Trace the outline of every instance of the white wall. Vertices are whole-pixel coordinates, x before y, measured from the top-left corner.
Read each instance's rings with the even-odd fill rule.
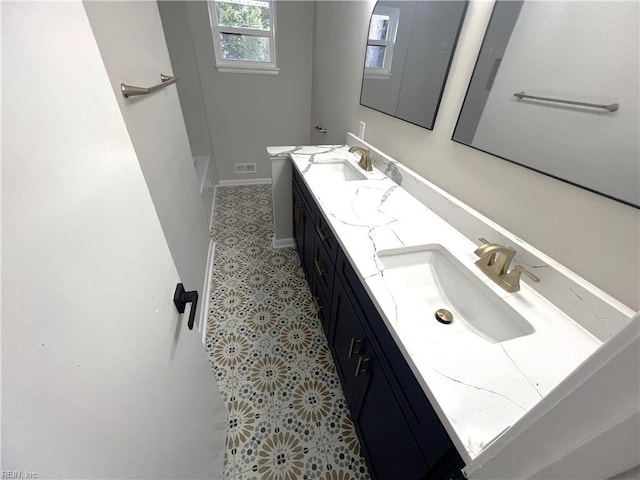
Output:
[[[640,3],[633,2],[525,2],[515,26],[473,139],[474,146],[631,202],[640,206],[640,119],[639,74],[640,44],[639,33]],[[535,95],[603,104],[621,103],[620,111],[610,113],[601,110],[559,106],[551,103],[533,104],[517,100],[512,94],[520,91]],[[603,23],[616,28],[598,29]]]
[[[207,180],[215,183],[217,176],[215,172],[215,164],[207,119],[193,43],[187,16],[186,2],[161,1],[157,3],[168,48],[173,68],[173,74],[179,77],[179,81],[176,85],[193,157],[209,157],[210,161],[209,172],[211,172],[211,178]]]
[[[277,62],[280,69],[279,75],[261,75],[242,73],[222,73],[216,70],[212,36],[208,10],[206,2],[187,2],[188,18],[192,33],[197,63],[211,135],[219,181],[244,180],[259,178],[270,178],[271,174],[269,158],[264,150],[267,145],[309,144],[312,38],[313,26],[313,6],[311,2],[301,1],[282,1],[277,3]],[[234,171],[234,163],[257,163],[257,174],[237,175]]]
[[[357,132],[360,120],[366,121],[366,140],[436,184],[632,308],[640,310],[640,215],[638,210],[458,144],[450,140],[491,12],[493,2],[472,1],[469,6],[433,132],[398,120],[359,105],[360,85],[364,55],[364,45],[370,16],[375,1],[315,2],[313,98],[312,103],[312,124],[324,123],[328,131],[327,135],[312,133],[312,143],[343,143],[347,131]]]
[[[311,112],[312,126],[323,124],[327,129],[327,134],[322,134],[311,128],[311,144],[343,144],[348,131],[358,132],[358,121],[361,117],[360,112],[364,108],[359,105],[365,47],[371,12],[375,4],[375,0],[367,0],[366,2],[356,1],[325,2],[319,1],[314,2],[313,49],[313,88],[311,104]]]
[[[109,2],[85,1],[84,6],[97,42],[115,94],[130,135],[172,255],[181,279],[187,290],[201,290],[204,280],[209,240],[208,229],[197,183],[192,157],[176,88],[172,85],[153,94],[126,99],[120,93],[120,82],[140,86],[150,86],[159,83],[161,73],[173,74],[156,2]]]

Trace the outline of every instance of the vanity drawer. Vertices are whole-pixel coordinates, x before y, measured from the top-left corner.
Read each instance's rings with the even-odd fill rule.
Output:
[[[313,215],[311,219],[315,224],[315,218],[317,209],[315,202],[311,196],[309,191],[296,166],[295,168],[295,164],[292,168],[293,172],[293,184],[297,187],[300,194],[307,210],[309,212]]]
[[[332,264],[335,264],[338,247],[338,242],[333,232],[322,214],[318,213],[316,217],[315,232],[316,230],[316,244],[321,244],[325,249],[329,259]]]
[[[316,280],[323,292],[326,298],[331,298],[333,290],[334,276],[335,269],[334,264],[327,251],[320,241],[317,238],[313,248],[313,260],[312,265],[314,276]]]
[[[330,323],[331,305],[319,283],[318,279],[312,276],[311,289],[313,302],[317,315],[321,322],[325,335],[329,336],[330,328]]]

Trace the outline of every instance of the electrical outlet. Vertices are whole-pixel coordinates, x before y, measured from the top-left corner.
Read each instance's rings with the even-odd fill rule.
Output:
[[[360,121],[359,125],[359,129],[358,136],[360,139],[364,140],[365,128],[366,124],[364,123],[366,122]]]

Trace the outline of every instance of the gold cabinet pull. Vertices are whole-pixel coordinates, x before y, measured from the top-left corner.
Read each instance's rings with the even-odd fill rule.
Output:
[[[322,242],[326,242],[326,241],[328,238],[320,226],[316,226],[315,228]]]
[[[323,270],[323,265],[321,261],[319,260],[314,260],[314,265],[315,269],[319,276],[322,276],[325,272],[324,268]]]
[[[301,207],[298,205],[296,205],[295,210],[295,220],[297,225],[301,224],[303,216],[303,212]]]
[[[367,365],[370,360],[371,359],[367,357],[359,356],[358,361],[356,366],[355,375],[356,378],[361,374],[367,373],[367,368],[366,370]]]
[[[352,358],[353,354],[360,354],[361,352],[360,350],[356,350],[356,345],[363,343],[363,340],[352,337],[350,341],[348,356],[350,358]]]
[[[316,311],[316,313],[320,313],[320,311],[323,307],[320,305],[319,301],[319,297],[315,296],[312,296],[312,300],[314,304]]]

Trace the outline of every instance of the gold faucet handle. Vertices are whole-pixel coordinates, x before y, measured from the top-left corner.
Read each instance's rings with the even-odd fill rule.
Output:
[[[541,281],[540,280],[537,276],[533,274],[520,265],[516,265],[513,270],[514,270],[520,273],[520,274],[524,274],[529,277],[532,281],[537,282]]]
[[[520,290],[520,282],[521,274],[525,274],[528,277],[535,282],[539,282],[540,279],[520,265],[516,265],[510,272],[502,276],[501,276],[499,284],[508,292],[515,292]]]

